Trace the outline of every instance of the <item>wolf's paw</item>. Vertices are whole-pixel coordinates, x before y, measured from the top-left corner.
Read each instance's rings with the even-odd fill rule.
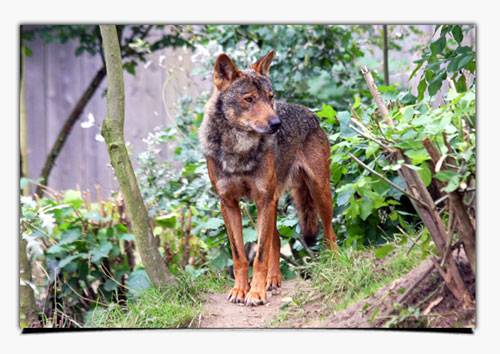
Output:
[[[276,274],[278,275],[271,275],[267,277],[266,282],[266,288],[267,290],[272,292],[273,295],[279,294],[279,289],[281,286],[281,274]]]
[[[245,305],[248,306],[252,306],[263,305],[267,302],[266,299],[266,291],[264,287],[262,290],[258,290],[251,288],[247,295],[246,296],[245,301]]]
[[[247,294],[248,289],[243,288],[233,287],[230,291],[227,297],[227,300],[232,303],[244,303],[245,301],[245,297]]]

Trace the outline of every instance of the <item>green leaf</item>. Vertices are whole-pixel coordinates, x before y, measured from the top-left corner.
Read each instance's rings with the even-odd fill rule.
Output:
[[[244,228],[243,231],[243,237],[244,243],[251,242],[253,242],[257,240],[257,233],[255,229],[253,228]]]
[[[23,44],[22,50],[23,48],[23,53],[25,57],[31,57],[33,55],[32,51],[28,46],[24,45]]]
[[[454,38],[457,42],[459,44],[462,42],[463,38],[463,33],[460,25],[454,25],[451,31]]]
[[[61,240],[58,245],[62,245],[69,244],[75,241],[80,238],[81,233],[80,229],[77,229],[73,228],[75,229],[70,229],[66,231],[61,234]]]
[[[460,182],[460,176],[458,175],[454,175],[448,182],[447,186],[442,190],[448,193],[455,191],[459,186]]]
[[[61,268],[63,268],[74,260],[80,258],[85,258],[88,256],[85,254],[77,254],[75,255],[69,256],[61,260],[58,265]]]
[[[436,179],[437,179],[442,182],[447,182],[455,176],[457,175],[457,173],[449,170],[442,170],[435,174]]]
[[[430,158],[427,152],[424,148],[420,149],[416,149],[408,150],[404,152],[406,156],[407,156],[411,159],[412,163],[413,164],[418,165],[427,160],[430,159]]]
[[[424,78],[422,78],[419,83],[417,88],[418,90],[418,97],[417,95],[418,100],[422,100],[424,98],[425,92],[427,88],[427,83]]]
[[[111,250],[113,246],[110,242],[107,241],[101,244],[100,244],[99,248],[94,249],[90,252],[92,257],[91,259],[93,263],[98,263],[102,258],[106,258]]]
[[[55,244],[47,249],[47,253],[50,254],[55,254],[53,255],[60,253],[64,251],[64,249],[59,244]]]
[[[61,201],[65,204],[69,204],[75,209],[79,209],[83,203],[83,198],[82,200],[81,192],[76,190],[67,190],[64,195],[63,201]]]
[[[460,77],[456,80],[454,81],[457,92],[462,93],[467,91],[467,88],[466,79],[464,75],[460,75]]]
[[[219,229],[223,224],[224,226],[224,222],[222,219],[218,218],[212,218],[205,222],[203,226],[203,227],[208,230],[214,230]]]
[[[123,65],[123,69],[125,69],[129,74],[134,75],[135,75],[136,71],[135,70],[137,63],[135,62],[128,62],[124,64]]]
[[[430,47],[432,55],[434,55],[438,54],[442,52],[446,45],[446,40],[445,36],[441,35],[439,39],[431,43]]]
[[[378,259],[382,259],[386,257],[389,253],[393,251],[395,247],[393,244],[387,244],[377,248],[374,253],[376,258]]]
[[[117,290],[118,285],[115,281],[111,279],[107,279],[104,284],[103,286],[104,290],[110,292],[115,290],[116,288]]]
[[[428,92],[430,96],[433,96],[438,92],[442,85],[443,80],[446,78],[446,72],[445,70],[441,70],[436,76],[429,84],[428,88]]]
[[[403,108],[402,109],[402,113],[405,120],[408,121],[412,119],[415,113],[415,109],[412,107],[405,107]]]
[[[328,123],[332,124],[336,122],[335,121],[334,119],[336,115],[336,111],[334,110],[332,106],[324,104],[323,103],[321,111],[318,111],[316,114],[318,117],[326,119]]]
[[[432,173],[427,163],[423,163],[421,166],[420,164],[421,170],[418,171],[418,172],[425,186],[428,187],[430,184],[432,180]]]
[[[167,215],[163,215],[156,218],[156,223],[161,226],[165,228],[175,228],[176,226],[176,215],[174,214],[171,214]]]
[[[359,107],[361,103],[361,100],[360,95],[357,94],[355,97],[355,101],[352,106],[352,109],[355,109]]]
[[[422,61],[420,62],[419,62],[410,75],[408,80],[410,81],[422,66],[424,62]]]
[[[346,185],[348,186],[342,188],[337,191],[337,198],[336,196],[338,206],[342,206],[348,203],[354,192],[352,185]]]
[[[127,286],[129,290],[129,294],[133,297],[136,297],[152,286],[151,282],[145,270],[140,269],[134,271],[130,274],[127,282]]]
[[[378,144],[371,141],[370,141],[366,150],[366,156],[369,157],[373,156],[379,149],[379,145]]]
[[[278,233],[282,236],[289,237],[293,236],[294,232],[292,228],[287,226],[281,225],[283,226],[278,227]]]
[[[368,216],[372,213],[373,207],[373,200],[367,197],[363,197],[362,200],[361,205],[360,216],[362,220],[366,220]]]

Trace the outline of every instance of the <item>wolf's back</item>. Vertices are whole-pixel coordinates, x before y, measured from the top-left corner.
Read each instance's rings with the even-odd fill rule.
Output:
[[[278,153],[276,161],[277,165],[278,179],[282,181],[287,180],[292,167],[295,162],[299,152],[303,150],[307,142],[313,139],[319,139],[323,144],[328,144],[328,140],[326,135],[321,128],[317,117],[311,110],[301,105],[288,103],[280,101],[275,104],[275,109],[282,123],[277,133],[277,137]]]

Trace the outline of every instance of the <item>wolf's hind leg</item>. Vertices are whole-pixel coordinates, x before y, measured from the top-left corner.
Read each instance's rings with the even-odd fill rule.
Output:
[[[302,167],[305,173],[305,181],[313,200],[317,211],[323,223],[325,238],[324,236],[326,246],[332,250],[337,250],[336,239],[336,235],[333,229],[332,223],[333,211],[333,205],[332,194],[330,188],[329,145],[325,135],[315,136],[306,143],[303,151],[304,157],[301,162]]]

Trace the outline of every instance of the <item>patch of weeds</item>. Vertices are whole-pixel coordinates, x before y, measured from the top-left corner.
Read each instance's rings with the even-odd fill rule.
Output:
[[[420,263],[426,257],[418,248],[407,254],[407,247],[391,242],[391,251],[381,257],[377,258],[377,249],[370,248],[362,250],[340,249],[337,254],[330,251],[324,251],[313,261],[302,270],[310,276],[310,288],[299,289],[294,295],[292,304],[281,310],[272,325],[277,326],[284,326],[288,320],[297,319],[304,316],[304,311],[300,310],[305,306],[319,306],[319,317],[326,317],[372,295],[379,289],[406,274]]]
[[[197,277],[184,273],[176,275],[177,282],[173,285],[161,288],[149,288],[133,299],[128,300],[126,306],[121,306],[117,304],[113,304],[107,307],[98,307],[86,314],[85,327],[102,328],[171,328],[192,327],[194,320],[201,314],[204,294],[223,291],[229,285],[226,277],[210,273]]]

